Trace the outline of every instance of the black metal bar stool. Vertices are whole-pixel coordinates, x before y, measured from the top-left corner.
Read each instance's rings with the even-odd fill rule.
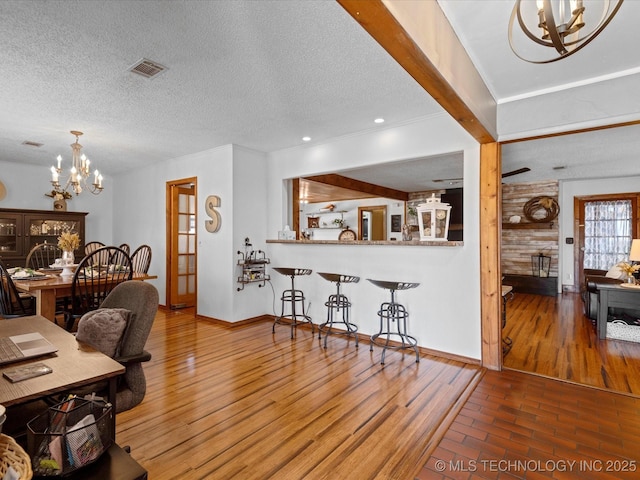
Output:
[[[341,293],[341,285],[345,283],[359,283],[360,277],[333,273],[322,273],[318,272],[318,274],[328,281],[336,283],[336,294],[330,295],[325,303],[327,310],[327,321],[319,325],[319,338],[320,340],[323,329],[326,328],[324,343],[324,348],[327,348],[327,338],[331,332],[335,324],[344,324],[347,330],[333,330],[335,334],[342,334],[348,336],[353,335],[355,339],[355,346],[358,347],[358,337],[357,332],[358,328],[356,324],[350,322],[350,310],[351,304],[349,300],[345,295]],[[339,313],[342,312],[342,318],[340,319]]]
[[[417,346],[417,341],[415,337],[408,335],[407,330],[407,324],[408,312],[404,306],[396,302],[395,296],[395,292],[399,290],[405,290],[417,287],[420,283],[414,283],[383,281],[368,279],[372,284],[384,289],[390,290],[391,294],[391,301],[382,303],[378,315],[380,319],[380,331],[376,334],[372,335],[370,339],[370,351],[373,351],[373,344],[383,347],[381,359],[381,364],[384,364],[386,348],[401,349],[411,348],[415,351],[416,357],[416,362],[419,363],[419,352]],[[390,342],[392,338],[400,340],[400,344],[392,345]],[[384,342],[377,340],[381,337],[385,337]]]
[[[310,275],[313,271],[309,269],[291,268],[285,268],[279,267],[273,269],[283,275],[291,277],[291,289],[283,291],[281,298],[281,315],[275,318],[271,333],[275,333],[275,328],[276,324],[290,325],[291,329],[291,338],[294,338],[294,328],[298,325],[304,323],[309,323],[314,334],[314,325],[309,317],[305,312],[305,307],[304,303],[305,299],[303,291],[295,289],[295,277],[302,275]],[[285,313],[287,303],[290,308],[290,314]]]

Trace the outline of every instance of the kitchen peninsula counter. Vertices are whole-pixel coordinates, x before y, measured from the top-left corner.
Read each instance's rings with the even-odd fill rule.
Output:
[[[461,241],[421,241],[417,240],[405,241],[372,241],[362,240],[350,241],[328,240],[266,240],[266,243],[295,244],[298,245],[320,245],[324,244],[333,245],[375,245],[408,246],[450,247],[463,246],[465,242]]]

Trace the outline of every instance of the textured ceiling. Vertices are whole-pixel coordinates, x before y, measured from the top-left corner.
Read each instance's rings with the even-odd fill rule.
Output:
[[[259,1],[225,0],[179,1],[84,0],[76,1],[5,1],[0,2],[0,78],[0,161],[51,166],[56,155],[70,156],[71,130],[82,130],[84,150],[107,178],[132,166],[141,166],[232,143],[267,152],[300,145],[302,136],[309,135],[313,142],[405,122],[444,112],[414,80],[335,2],[323,0]],[[617,27],[640,17],[640,2],[628,0],[608,30],[581,53],[541,70],[514,57],[506,41],[506,24],[513,1],[439,1],[499,105],[506,96],[531,95],[566,82],[583,82],[595,76],[628,73],[640,65],[637,27],[622,31]],[[541,157],[542,147],[533,142],[503,146],[505,172],[526,164],[533,171],[513,178],[509,181],[532,181],[570,152],[571,161],[594,163],[588,174],[612,176],[612,168],[600,170],[590,152],[598,150],[603,137],[585,135],[578,142],[568,137],[544,142],[549,154]],[[168,70],[152,80],[129,73],[128,68],[143,57],[167,66]],[[628,158],[637,151],[635,127],[629,127],[630,136],[618,134],[617,157]],[[638,89],[614,92],[640,109]],[[564,100],[570,110],[589,106],[572,100],[569,92]],[[457,177],[458,173],[433,170],[431,177]],[[39,148],[23,146],[25,140],[44,144]],[[385,117],[384,126],[373,125],[374,117]],[[563,154],[550,150],[560,142]],[[376,175],[359,172],[371,182]],[[386,186],[403,189],[400,184]]]

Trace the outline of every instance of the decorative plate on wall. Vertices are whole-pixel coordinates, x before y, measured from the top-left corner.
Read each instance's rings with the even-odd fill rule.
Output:
[[[0,201],[2,201],[6,196],[6,188],[4,184],[0,180]]]

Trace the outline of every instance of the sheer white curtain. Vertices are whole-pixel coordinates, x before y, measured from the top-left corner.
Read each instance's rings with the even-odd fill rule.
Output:
[[[603,201],[585,202],[585,233],[584,268],[602,269],[607,270],[616,263],[627,260],[632,238],[632,204],[630,200],[615,200],[611,201]]]

